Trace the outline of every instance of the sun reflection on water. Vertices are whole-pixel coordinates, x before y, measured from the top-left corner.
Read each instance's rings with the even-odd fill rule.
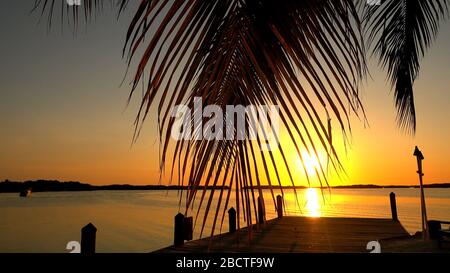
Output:
[[[320,217],[321,215],[321,205],[319,199],[319,193],[317,188],[309,188],[305,190],[306,208],[305,213],[307,216],[314,217]]]

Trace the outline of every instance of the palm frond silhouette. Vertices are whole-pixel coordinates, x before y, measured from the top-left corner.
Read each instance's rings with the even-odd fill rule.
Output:
[[[419,0],[406,0],[396,1],[384,1],[382,6],[368,9],[366,16],[365,25],[369,42],[373,44],[373,54],[377,56],[382,67],[386,68],[394,90],[395,101],[398,112],[398,122],[399,126],[407,131],[414,133],[416,129],[416,115],[414,103],[413,85],[418,76],[420,68],[420,61],[436,37],[441,20],[448,17],[448,0],[431,0],[427,1]]]
[[[171,165],[171,180],[175,175],[179,184],[188,186],[188,190],[180,195],[180,204],[188,215],[197,200],[195,215],[199,217],[203,211],[201,233],[210,214],[214,214],[212,233],[221,225],[233,191],[236,195],[236,208],[250,226],[257,219],[256,198],[262,194],[260,186],[263,180],[269,184],[273,203],[277,207],[273,189],[282,187],[281,168],[286,172],[290,185],[296,185],[291,172],[292,167],[286,155],[286,145],[280,144],[278,158],[273,153],[260,151],[262,143],[243,140],[178,140],[171,149],[171,131],[174,125],[171,109],[180,104],[192,106],[194,97],[201,97],[204,105],[217,105],[225,111],[227,105],[257,106],[274,104],[280,106],[280,117],[294,151],[303,163],[302,150],[318,157],[319,149],[326,154],[333,169],[339,173],[344,171],[331,136],[331,120],[335,120],[345,140],[351,132],[350,118],[352,114],[365,119],[358,88],[367,71],[365,41],[367,40],[393,83],[400,127],[415,131],[416,127],[413,94],[413,84],[419,72],[420,60],[437,34],[439,24],[448,14],[448,0],[388,0],[377,6],[358,8],[361,2],[350,0],[267,0],[263,1],[245,0],[143,0],[136,3],[127,0],[117,0],[110,3],[120,12],[135,4],[135,12],[126,35],[124,54],[130,62],[139,57],[132,83],[131,97],[144,79],[148,78],[136,120],[136,133],[154,105],[157,109],[161,146],[161,170],[167,164]],[[49,25],[59,3],[64,14],[64,0],[37,0],[35,7],[48,16]],[[93,14],[102,1],[84,0],[81,6],[65,11],[78,19],[80,8],[86,19]],[[322,164],[314,171],[321,185],[328,185],[326,168]],[[236,127],[225,128],[237,134]],[[216,186],[208,192],[205,186]],[[217,194],[219,202],[212,202]]]

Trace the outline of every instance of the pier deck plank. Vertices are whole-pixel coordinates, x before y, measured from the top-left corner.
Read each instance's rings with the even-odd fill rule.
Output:
[[[252,230],[250,242],[247,228],[235,233],[227,233],[214,236],[209,252],[237,252],[270,253],[295,253],[310,252],[314,253],[327,252],[368,252],[365,247],[369,241],[379,240],[398,237],[406,237],[410,235],[403,227],[400,222],[389,219],[347,218],[331,218],[291,217],[287,216],[282,218],[270,220],[259,229],[255,227]],[[182,246],[177,247],[171,246],[160,250],[157,252],[195,253],[208,251],[208,247],[211,241],[209,237],[203,239],[187,242]],[[239,243],[235,237],[239,236]]]

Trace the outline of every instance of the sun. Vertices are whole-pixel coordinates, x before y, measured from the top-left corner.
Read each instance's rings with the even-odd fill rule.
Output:
[[[302,151],[301,156],[302,154],[302,159],[298,158],[298,165],[300,169],[304,172],[305,168],[308,175],[308,176],[312,176],[316,175],[316,170],[319,171],[320,167],[320,161],[314,153],[309,154],[308,152],[304,151]],[[302,161],[303,159],[303,163],[302,165]]]

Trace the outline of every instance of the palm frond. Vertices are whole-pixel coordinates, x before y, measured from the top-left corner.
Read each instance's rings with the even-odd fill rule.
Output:
[[[211,236],[220,218],[221,224],[229,205],[231,190],[235,191],[237,213],[250,225],[259,219],[256,210],[257,197],[262,195],[261,184],[270,184],[272,201],[276,207],[274,190],[283,190],[284,185],[299,185],[299,181],[294,181],[293,171],[297,168],[288,155],[294,153],[300,159],[309,182],[302,151],[319,158],[319,153],[324,153],[336,172],[342,172],[343,168],[331,136],[331,120],[335,121],[345,139],[351,131],[349,118],[352,113],[365,118],[359,95],[358,86],[366,71],[365,54],[358,13],[352,0],[269,0],[263,1],[241,0],[141,0],[137,7],[126,36],[124,52],[130,63],[138,57],[138,63],[132,82],[132,96],[144,77],[148,79],[136,121],[137,133],[149,114],[152,106],[156,107],[161,144],[161,173],[169,163],[171,167],[171,180],[176,176],[179,185],[188,185],[188,190],[180,195],[180,202],[186,214],[193,213],[201,222],[201,234],[211,211],[215,212]],[[281,123],[289,136],[284,142],[276,135],[279,151],[263,151],[264,141],[194,139],[174,141],[170,139],[175,120],[171,115],[173,107],[183,104],[193,109],[197,97],[202,99],[204,106],[217,105],[225,114],[227,106],[253,106],[279,105]],[[320,185],[328,185],[327,172],[322,164],[314,170]],[[236,125],[228,124],[226,115],[223,122],[226,126],[223,131],[235,136],[241,133]],[[118,0],[115,6],[121,10],[129,1]],[[193,132],[200,133],[202,128],[194,123]],[[267,128],[263,134],[275,133],[273,128]],[[219,203],[212,202],[218,194]],[[206,186],[216,186],[208,192]],[[49,6],[46,0],[42,10]],[[203,118],[206,123],[210,118]],[[96,1],[88,1],[95,5]]]
[[[137,88],[147,69],[149,81],[136,122],[137,127],[144,121],[152,105],[157,105],[162,149],[161,164],[163,169],[169,155],[174,118],[170,116],[172,108],[182,103],[193,109],[194,97],[201,97],[204,105],[217,105],[225,112],[227,105],[279,105],[281,109],[281,118],[298,155],[302,159],[302,149],[317,156],[319,148],[326,152],[336,170],[343,169],[330,137],[323,113],[328,112],[335,118],[344,134],[350,129],[349,116],[352,112],[357,114],[361,106],[358,96],[358,84],[366,70],[362,40],[358,27],[360,23],[352,1],[327,1],[323,0],[295,1],[171,1],[150,1],[142,1],[127,34],[126,51],[130,60],[134,58],[140,48],[144,48],[133,82],[133,91]],[[299,185],[293,180],[292,165],[287,158],[283,145],[279,147],[279,161],[273,152],[261,152],[262,142],[194,139],[177,142],[171,155],[172,169],[178,165],[179,184],[190,186],[184,201],[186,215],[198,197],[199,202],[196,213],[197,218],[203,208],[202,232],[212,205],[216,190],[206,191],[207,186],[229,186],[237,191],[236,206],[250,225],[256,217],[256,187],[263,181],[279,189],[288,182],[292,185]],[[322,184],[328,183],[323,166],[316,170]],[[220,201],[215,210],[215,224],[221,208]],[[287,173],[287,181],[282,181],[281,168]],[[143,39],[150,30],[154,29],[148,41]],[[237,127],[226,128],[236,134]],[[223,199],[223,190],[219,191],[219,200]],[[196,133],[203,128],[193,128]]]
[[[414,102],[414,96],[413,85],[418,76],[420,68],[420,61],[434,40],[438,32],[441,21],[448,16],[448,0],[385,0],[381,6],[374,6],[366,10],[365,27],[370,42],[374,44],[373,49],[373,54],[377,56],[381,65],[388,70],[388,74],[395,92],[395,102],[398,112],[398,123],[401,128],[414,133],[416,129],[416,114]]]

